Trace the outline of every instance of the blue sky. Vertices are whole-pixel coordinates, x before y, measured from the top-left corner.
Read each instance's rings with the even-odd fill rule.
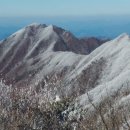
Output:
[[[0,16],[4,17],[7,16],[48,16],[73,16],[100,15],[123,15],[130,14],[130,0],[0,0]]]

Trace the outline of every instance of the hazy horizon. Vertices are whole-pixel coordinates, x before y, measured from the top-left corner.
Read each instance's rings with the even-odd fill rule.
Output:
[[[47,25],[52,24],[63,28],[66,30],[70,31],[75,35],[78,37],[82,37],[91,36],[99,37],[114,38],[122,33],[129,33],[130,35],[130,15],[113,16],[107,15],[109,16],[93,16],[71,17],[67,16],[57,17],[18,17],[5,17],[1,18],[0,16],[0,40],[1,40],[7,37],[18,30],[32,23],[36,23],[47,24]]]
[[[24,0],[20,1],[16,0],[0,0],[0,40],[5,38],[7,37],[21,28],[22,28],[32,23],[50,24],[56,25],[70,31],[75,35],[79,37],[89,36],[114,38],[122,33],[127,32],[125,33],[130,33],[130,7],[129,9],[130,1],[128,0],[124,0],[126,1],[120,0],[108,0],[110,1],[104,0],[93,1],[87,0],[70,0],[72,1],[64,0],[53,0],[55,1],[49,0]]]

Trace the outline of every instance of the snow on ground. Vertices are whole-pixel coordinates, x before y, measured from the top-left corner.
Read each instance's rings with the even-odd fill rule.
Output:
[[[130,45],[130,39],[128,35],[127,34],[123,34],[114,40],[107,43],[98,48],[85,59],[82,60],[82,63],[79,63],[78,68],[77,66],[77,71],[82,72],[82,70],[88,67],[88,65],[92,63],[92,61],[94,61],[98,60],[103,57],[104,58],[106,59],[106,65],[102,73],[102,76],[100,80],[98,85],[93,89],[90,92],[89,90],[89,95],[92,99],[94,103],[100,103],[103,97],[103,99],[104,99],[115,95],[117,91],[126,92],[126,91],[130,91],[130,68]],[[78,99],[81,106],[83,105],[85,109],[87,107],[88,103],[89,103],[87,99],[88,97],[88,93],[87,93],[78,98]],[[88,60],[87,64],[84,64],[86,59],[87,62]],[[122,100],[124,100],[123,98]]]

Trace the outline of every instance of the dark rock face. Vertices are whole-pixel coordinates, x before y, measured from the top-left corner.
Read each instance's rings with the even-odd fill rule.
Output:
[[[90,53],[98,47],[104,43],[110,40],[111,39],[100,39],[93,37],[89,37],[91,38],[83,38],[81,39],[83,46],[87,48],[88,53]]]
[[[53,27],[54,32],[56,32],[60,38],[59,42],[56,43],[54,47],[54,51],[69,51],[79,54],[83,54],[85,55],[90,53],[98,47],[104,43],[110,40],[111,39],[104,39],[106,40],[99,39],[94,37],[86,38],[79,39],[75,37],[72,33],[65,30],[61,28],[54,26]]]

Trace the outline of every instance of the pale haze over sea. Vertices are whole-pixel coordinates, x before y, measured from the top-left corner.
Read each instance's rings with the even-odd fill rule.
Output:
[[[7,37],[11,34],[20,29],[34,22],[46,24],[51,24],[59,26],[70,31],[75,35],[78,37],[84,37],[88,36],[103,37],[114,38],[124,32],[130,34],[130,0],[94,0],[96,1],[90,0],[37,0],[0,0],[0,39],[6,38]]]
[[[130,15],[129,15],[121,16],[97,16],[71,17],[1,17],[0,20],[0,40],[1,40],[7,37],[21,28],[22,28],[28,25],[29,24],[36,22],[36,23],[51,24],[59,26],[70,31],[75,35],[78,37],[88,37],[93,36],[97,37],[114,38],[122,33],[126,33],[130,34]]]

